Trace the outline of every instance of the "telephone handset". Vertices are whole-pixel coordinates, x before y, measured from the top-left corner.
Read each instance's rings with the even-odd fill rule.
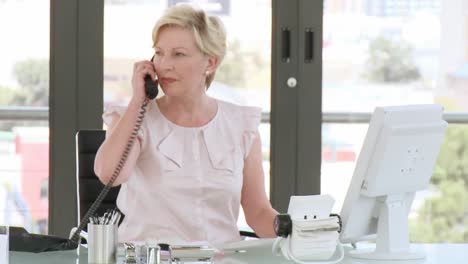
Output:
[[[147,74],[144,78],[145,84],[145,89],[146,97],[150,100],[155,99],[158,93],[158,80],[152,80],[152,79],[151,75]],[[154,58],[154,56],[149,60],[152,62],[153,62]]]
[[[146,110],[148,103],[156,97],[158,93],[158,81],[152,79],[151,75],[148,74],[144,76],[146,98],[143,103],[140,110],[139,115],[131,135],[128,141],[120,160],[117,165],[111,178],[105,186],[94,202],[88,210],[85,215],[81,220],[79,225],[70,240],[78,245],[81,231],[83,230],[85,226],[88,222],[90,217],[94,215],[96,211],[99,207],[107,194],[112,187],[116,179],[119,175],[125,163],[137,136],[139,130],[143,121]],[[152,57],[151,61],[154,59]]]
[[[158,82],[157,80],[153,80],[151,76],[148,74],[147,74],[144,79],[145,83],[145,89],[146,97],[150,100],[154,99],[157,96],[158,92]]]

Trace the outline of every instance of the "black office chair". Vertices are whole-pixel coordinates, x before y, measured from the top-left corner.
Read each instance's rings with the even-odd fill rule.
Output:
[[[77,208],[78,212],[78,223],[79,223],[98,196],[104,186],[97,177],[94,171],[94,160],[98,149],[104,140],[106,131],[102,130],[80,130],[76,135],[76,164],[77,172],[76,176],[77,188],[77,198],[78,204]],[[97,215],[102,216],[107,210],[116,208],[116,200],[121,186],[116,186],[111,189],[96,212]]]

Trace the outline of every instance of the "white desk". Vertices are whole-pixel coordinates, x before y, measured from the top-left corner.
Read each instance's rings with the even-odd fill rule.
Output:
[[[421,261],[396,261],[392,262],[382,261],[370,261],[351,259],[347,257],[340,263],[345,264],[396,264],[454,264],[468,264],[468,244],[415,244],[412,248],[426,251],[427,256],[426,259]],[[65,251],[42,253],[38,254],[18,252],[10,252],[10,264],[30,264],[34,263],[39,264],[87,264],[87,251],[82,249],[80,257],[76,256],[76,251],[72,251]],[[258,247],[241,253],[230,253],[223,256],[218,256],[213,262],[217,264],[236,264],[259,263],[263,264],[288,263],[293,263],[287,261],[282,257],[273,256],[269,247]],[[347,246],[346,250],[350,250]]]

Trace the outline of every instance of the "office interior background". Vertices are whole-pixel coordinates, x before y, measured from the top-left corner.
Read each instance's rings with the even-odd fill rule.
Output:
[[[101,113],[108,104],[126,104],[131,94],[130,84],[133,62],[152,57],[151,29],[166,7],[181,2],[191,2],[213,14],[220,15],[228,31],[228,53],[208,94],[215,97],[240,104],[260,106],[264,111],[260,128],[266,180],[265,188],[275,208],[285,212],[291,194],[330,194],[337,200],[333,211],[339,214],[374,106],[437,103],[444,105],[449,127],[428,189],[417,193],[409,215],[410,240],[414,242],[468,242],[468,97],[468,0],[228,0],[186,1],[164,0],[0,0],[0,225],[18,225],[36,233],[67,235],[70,227],[76,225],[75,132],[81,129],[103,129]],[[296,78],[297,86],[288,85],[288,78]],[[242,214],[238,225],[246,226]],[[291,35],[288,42],[285,31]]]

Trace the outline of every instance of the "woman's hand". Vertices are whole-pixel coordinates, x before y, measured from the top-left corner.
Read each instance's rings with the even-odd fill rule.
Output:
[[[156,75],[153,64],[151,61],[144,60],[146,61],[140,61],[135,63],[133,73],[132,79],[132,83],[133,93],[132,100],[135,101],[141,105],[146,98],[145,87],[144,88],[145,83],[144,78],[148,73],[154,81],[156,79]]]

